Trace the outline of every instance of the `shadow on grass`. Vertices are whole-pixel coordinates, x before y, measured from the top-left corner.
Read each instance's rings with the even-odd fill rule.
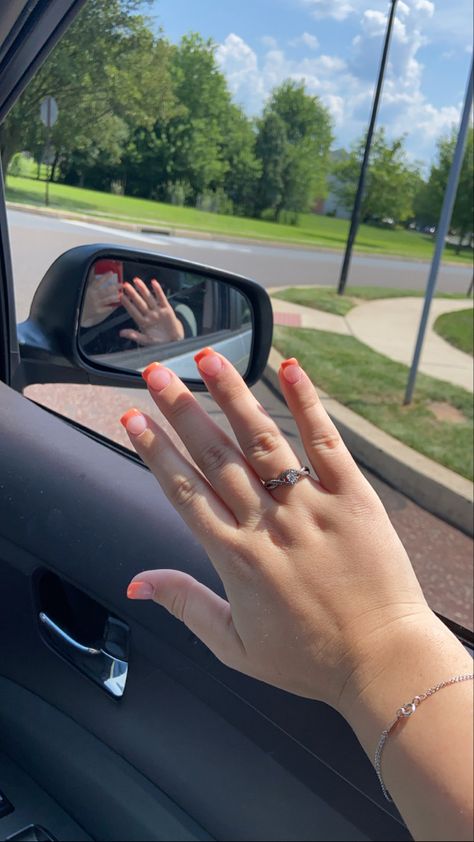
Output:
[[[23,204],[30,204],[40,207],[45,205],[45,193],[40,193],[37,191],[20,190],[6,186],[5,190],[6,200],[12,202]],[[61,210],[68,210],[80,212],[93,212],[97,209],[94,204],[81,201],[77,201],[56,197],[50,190],[49,203],[49,207]]]

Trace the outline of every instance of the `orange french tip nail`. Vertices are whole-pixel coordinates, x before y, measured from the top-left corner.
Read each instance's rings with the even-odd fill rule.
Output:
[[[135,408],[130,408],[120,419],[120,423],[126,428],[129,420],[130,418],[139,415],[143,415],[140,411]]]
[[[145,368],[142,374],[143,379],[147,382],[149,377],[153,370],[154,370],[158,367],[161,367],[160,363],[156,362],[153,362]]]
[[[282,370],[283,370],[289,366],[294,365],[299,365],[298,360],[295,358],[290,358],[288,359],[283,361],[280,366]]]
[[[210,347],[206,347],[198,352],[194,357],[195,362],[198,364],[203,357],[215,354],[215,351]]]

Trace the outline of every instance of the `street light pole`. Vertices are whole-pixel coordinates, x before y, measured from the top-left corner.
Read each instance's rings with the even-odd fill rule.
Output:
[[[473,99],[473,63],[471,59],[470,74],[466,92],[462,117],[442,207],[436,235],[436,244],[427,284],[423,309],[412,363],[407,384],[404,401],[404,405],[410,404],[412,399],[432,300],[435,290],[439,269],[451,218],[463,161]]]
[[[395,15],[397,0],[391,0],[391,6],[377,84],[367,136],[365,148],[356,195],[353,208],[350,228],[338,288],[338,294],[342,295],[345,291],[353,248],[359,224],[360,213],[372,141],[383,84],[392,31]]]

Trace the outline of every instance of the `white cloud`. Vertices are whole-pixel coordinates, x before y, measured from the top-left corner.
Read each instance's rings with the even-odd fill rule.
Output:
[[[308,92],[319,97],[331,112],[338,144],[346,145],[363,134],[367,127],[380,60],[387,19],[387,0],[371,0],[367,9],[367,0],[352,0],[348,3],[315,2],[311,0],[295,0],[304,3],[311,12],[341,14],[344,7],[351,6],[352,21],[357,27],[357,34],[344,55],[286,51],[269,40],[263,55],[259,56],[235,33],[229,35],[218,49],[218,58],[233,93],[250,115],[259,114],[272,89],[288,78],[304,81]],[[423,90],[424,67],[419,53],[433,35],[434,5],[430,0],[399,0],[378,123],[386,126],[389,137],[407,134],[407,146],[413,157],[428,160],[434,152],[434,140],[441,134],[445,134],[459,121],[462,95],[459,90],[451,91],[446,102],[438,107],[429,101]],[[448,48],[457,52],[465,50],[465,42],[446,41],[437,51],[440,61]],[[307,32],[290,42],[290,46],[311,45],[300,39],[311,34]],[[450,0],[456,6],[465,0]]]
[[[262,79],[259,72],[257,55],[243,39],[234,33],[230,33],[222,44],[217,47],[216,58],[227,78],[230,89],[238,101],[242,103],[252,113],[259,111],[266,94]]]
[[[324,103],[328,108],[333,118],[336,129],[342,126],[345,117],[344,98],[338,95],[328,93],[323,96]]]
[[[434,13],[435,9],[435,4],[429,0],[411,0],[414,10],[420,12],[425,13],[428,17],[432,17]]]
[[[399,0],[397,8],[397,13],[400,17],[401,15],[406,16],[410,14],[410,6],[406,4],[403,0]]]
[[[440,0],[436,3],[431,0],[399,0],[397,8],[397,16],[401,18],[413,12],[419,15],[424,15],[424,26],[425,34],[431,39],[444,43],[448,41],[455,42],[463,49],[467,44],[472,42],[472,0]],[[306,8],[311,16],[318,19],[331,18],[337,21],[343,21],[350,17],[356,19],[363,14],[369,4],[367,0],[292,0],[301,7]],[[389,0],[370,0],[370,7],[386,15]]]
[[[260,40],[263,46],[264,46],[270,49],[275,49],[278,47],[278,43],[276,39],[272,36],[268,35],[263,35]]]
[[[319,40],[315,35],[305,32],[302,35],[296,38],[292,39],[289,43],[291,47],[305,46],[312,50],[316,50],[319,46]]]
[[[354,6],[346,0],[301,0],[308,8],[315,19],[332,18],[340,21],[344,20],[355,11]]]

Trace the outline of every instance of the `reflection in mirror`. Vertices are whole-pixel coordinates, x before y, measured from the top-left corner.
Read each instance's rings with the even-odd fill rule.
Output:
[[[102,366],[139,373],[152,361],[163,362],[181,377],[187,379],[200,379],[194,361],[194,354],[205,345],[211,345],[230,360],[242,375],[246,373],[250,358],[253,332],[252,309],[245,295],[230,284],[197,272],[174,268],[158,262],[148,263],[117,260],[112,257],[97,260],[90,271],[85,290],[80,318],[79,347],[84,357]]]

